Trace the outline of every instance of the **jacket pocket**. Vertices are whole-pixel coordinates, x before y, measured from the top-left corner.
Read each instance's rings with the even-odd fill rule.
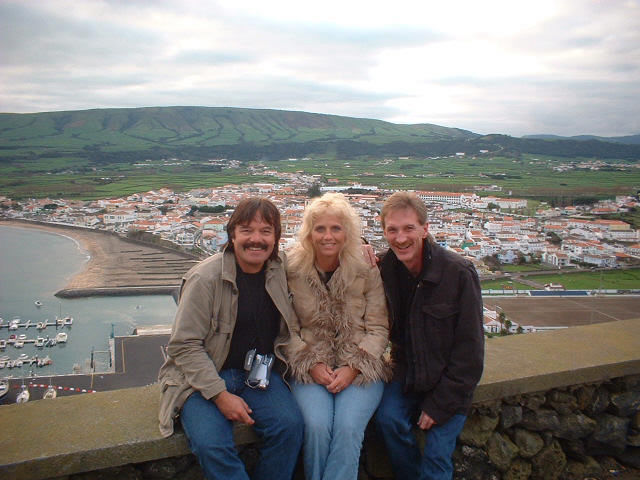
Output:
[[[455,332],[459,310],[458,304],[433,304],[423,305],[422,309],[425,329],[425,339],[431,350],[431,354],[441,362],[447,362],[453,345]]]
[[[161,433],[165,436],[170,435],[173,431],[173,423],[179,414],[185,399],[184,398],[186,387],[183,382],[178,379],[169,377],[165,378],[161,381],[161,395],[158,415]]]

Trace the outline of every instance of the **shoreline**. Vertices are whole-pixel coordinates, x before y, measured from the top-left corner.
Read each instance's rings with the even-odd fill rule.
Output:
[[[185,272],[199,261],[183,252],[173,252],[165,248],[127,240],[109,232],[64,225],[7,219],[0,219],[0,226],[39,230],[67,237],[76,243],[81,250],[87,253],[89,257],[82,270],[76,273],[59,292],[64,296],[90,296],[108,291],[107,295],[117,295],[116,290],[146,287],[146,291],[153,289],[166,289],[178,287]]]

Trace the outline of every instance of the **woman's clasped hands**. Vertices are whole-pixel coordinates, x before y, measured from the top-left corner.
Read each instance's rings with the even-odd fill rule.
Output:
[[[324,363],[317,363],[309,371],[310,375],[317,384],[324,385],[330,393],[337,394],[349,386],[360,372],[356,369],[349,366],[344,366],[333,369]]]

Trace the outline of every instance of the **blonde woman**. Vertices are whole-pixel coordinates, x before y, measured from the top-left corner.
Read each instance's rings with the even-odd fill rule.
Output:
[[[359,458],[365,427],[378,406],[383,390],[383,381],[388,378],[389,368],[382,356],[388,342],[388,316],[381,278],[378,270],[365,262],[362,252],[360,219],[342,194],[329,193],[312,201],[305,211],[297,243],[289,254],[287,277],[299,323],[292,331],[293,338],[287,352],[292,378],[292,390],[305,419],[304,460],[306,480],[353,480],[357,478]]]

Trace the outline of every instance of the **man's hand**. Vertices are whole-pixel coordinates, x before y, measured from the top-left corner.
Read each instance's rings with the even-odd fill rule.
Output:
[[[214,402],[220,411],[228,420],[240,422],[248,425],[252,425],[256,422],[250,417],[252,410],[242,398],[227,391],[224,391],[215,397]]]
[[[311,376],[316,383],[320,385],[328,385],[335,379],[335,374],[333,370],[324,363],[317,363],[311,368],[309,372]]]
[[[379,259],[378,258],[375,253],[373,247],[369,244],[362,244],[362,252],[366,262],[372,267],[376,267],[378,264]]]
[[[423,411],[422,411],[418,421],[417,424],[421,430],[429,430],[432,426],[436,424],[435,420],[434,420],[427,414]]]
[[[336,394],[348,387],[354,380],[360,371],[349,366],[338,367],[334,372],[335,376],[333,381],[326,387],[329,392]]]

